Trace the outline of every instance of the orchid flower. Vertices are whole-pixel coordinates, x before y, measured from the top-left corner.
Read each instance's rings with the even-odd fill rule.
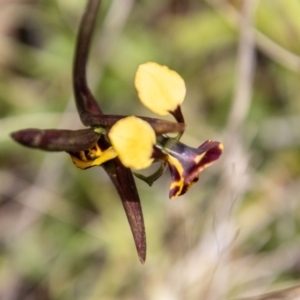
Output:
[[[169,197],[173,199],[185,193],[198,179],[199,173],[221,155],[223,148],[220,142],[207,141],[197,148],[192,148],[181,143],[180,139],[185,129],[184,119],[181,110],[181,105],[184,100],[186,91],[184,81],[179,74],[165,66],[152,62],[145,63],[138,67],[135,79],[135,86],[142,104],[155,113],[161,116],[172,114],[177,122],[173,122],[147,117],[104,114],[88,87],[86,77],[86,67],[88,55],[100,0],[89,0],[79,28],[75,56],[73,72],[73,83],[76,105],[82,123],[90,128],[76,130],[36,129],[25,129],[12,133],[12,138],[22,145],[47,151],[59,151],[66,152],[71,158],[75,166],[83,170],[95,166],[102,166],[107,173],[117,190],[126,213],[140,260],[143,264],[146,257],[146,240],[142,209],[137,189],[131,169],[140,170],[147,168],[155,162],[160,162],[161,166],[155,173],[147,177],[134,173],[139,178],[151,185],[158,179],[168,166],[171,174],[171,182]],[[168,137],[167,133],[178,133],[175,138]]]

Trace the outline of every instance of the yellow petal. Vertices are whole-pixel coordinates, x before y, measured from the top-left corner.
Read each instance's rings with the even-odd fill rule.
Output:
[[[118,121],[110,130],[108,134],[110,140],[113,147],[118,154],[118,156],[124,166],[130,168],[134,169],[139,170],[149,167],[153,162],[153,158],[151,158],[153,150],[153,146],[156,142],[156,138],[155,133],[150,125],[146,122],[141,119],[134,116],[129,116]]]
[[[139,66],[135,79],[135,84],[140,100],[148,109],[157,114],[163,116],[171,112],[175,111],[178,106],[181,105],[184,100],[186,90],[184,81],[179,74],[165,66],[163,66],[153,62],[149,62]]]

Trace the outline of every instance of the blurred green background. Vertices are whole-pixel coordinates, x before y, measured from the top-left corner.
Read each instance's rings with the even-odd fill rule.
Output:
[[[208,138],[224,143],[225,151],[221,159],[201,174],[199,182],[185,195],[173,201],[168,200],[170,180],[168,172],[151,187],[137,180],[144,213],[148,247],[146,264],[140,265],[129,227],[120,201],[112,185],[100,167],[83,171],[74,167],[68,155],[61,153],[48,153],[22,147],[10,140],[9,133],[22,128],[59,128],[74,129],[82,127],[75,109],[71,79],[76,32],[86,1],[58,0],[0,0],[0,284],[0,298],[5,300],[64,299],[94,300],[99,299],[154,300],[197,299],[229,299],[262,293],[279,288],[300,284],[300,12],[300,2],[295,0],[249,0],[245,1],[209,0],[119,0],[103,1],[89,61],[89,83],[105,113],[155,116],[139,103],[133,83],[136,69],[141,62],[152,61],[167,65],[181,74],[187,85],[187,96],[182,108],[187,124],[187,129],[182,141],[195,148]],[[240,22],[245,17],[249,22]]]

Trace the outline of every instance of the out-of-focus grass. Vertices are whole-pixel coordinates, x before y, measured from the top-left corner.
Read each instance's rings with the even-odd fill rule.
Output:
[[[119,199],[104,172],[99,167],[82,172],[74,167],[69,157],[62,153],[45,153],[20,147],[9,138],[9,132],[23,128],[77,128],[81,126],[75,111],[71,83],[72,62],[76,31],[86,1],[1,1],[0,5],[0,162],[0,289],[1,299],[81,299],[220,299],[237,298],[298,284],[300,276],[300,198],[300,107],[299,66],[300,4],[296,1],[272,0],[257,1],[254,11],[256,63],[249,108],[236,136],[230,132],[230,113],[237,84],[237,58],[240,27],[237,17],[241,11],[240,1],[137,1],[125,0],[104,1],[95,35],[89,66],[89,80],[104,112],[154,116],[139,104],[133,84],[134,74],[139,64],[146,61],[156,61],[178,71],[184,77],[187,87],[187,95],[183,110],[188,126],[182,141],[195,147],[206,139],[218,140],[226,144],[223,158],[201,175],[199,182],[185,195],[174,201],[169,201],[167,196],[170,179],[167,173],[151,188],[137,180],[145,217],[148,246],[146,265],[139,264],[125,215]],[[268,38],[277,44],[266,43]]]

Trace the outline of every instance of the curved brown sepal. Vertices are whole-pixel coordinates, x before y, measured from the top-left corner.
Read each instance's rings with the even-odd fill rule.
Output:
[[[87,84],[86,72],[86,68],[90,45],[91,45],[92,36],[96,21],[99,7],[101,0],[90,0],[87,4],[85,12],[81,20],[78,33],[74,60],[73,75],[73,87],[75,96],[75,100],[78,112],[81,120],[83,124],[87,126],[91,125],[88,121],[85,116],[90,114],[97,115],[101,115],[102,112],[99,106],[94,97],[90,91]]]

